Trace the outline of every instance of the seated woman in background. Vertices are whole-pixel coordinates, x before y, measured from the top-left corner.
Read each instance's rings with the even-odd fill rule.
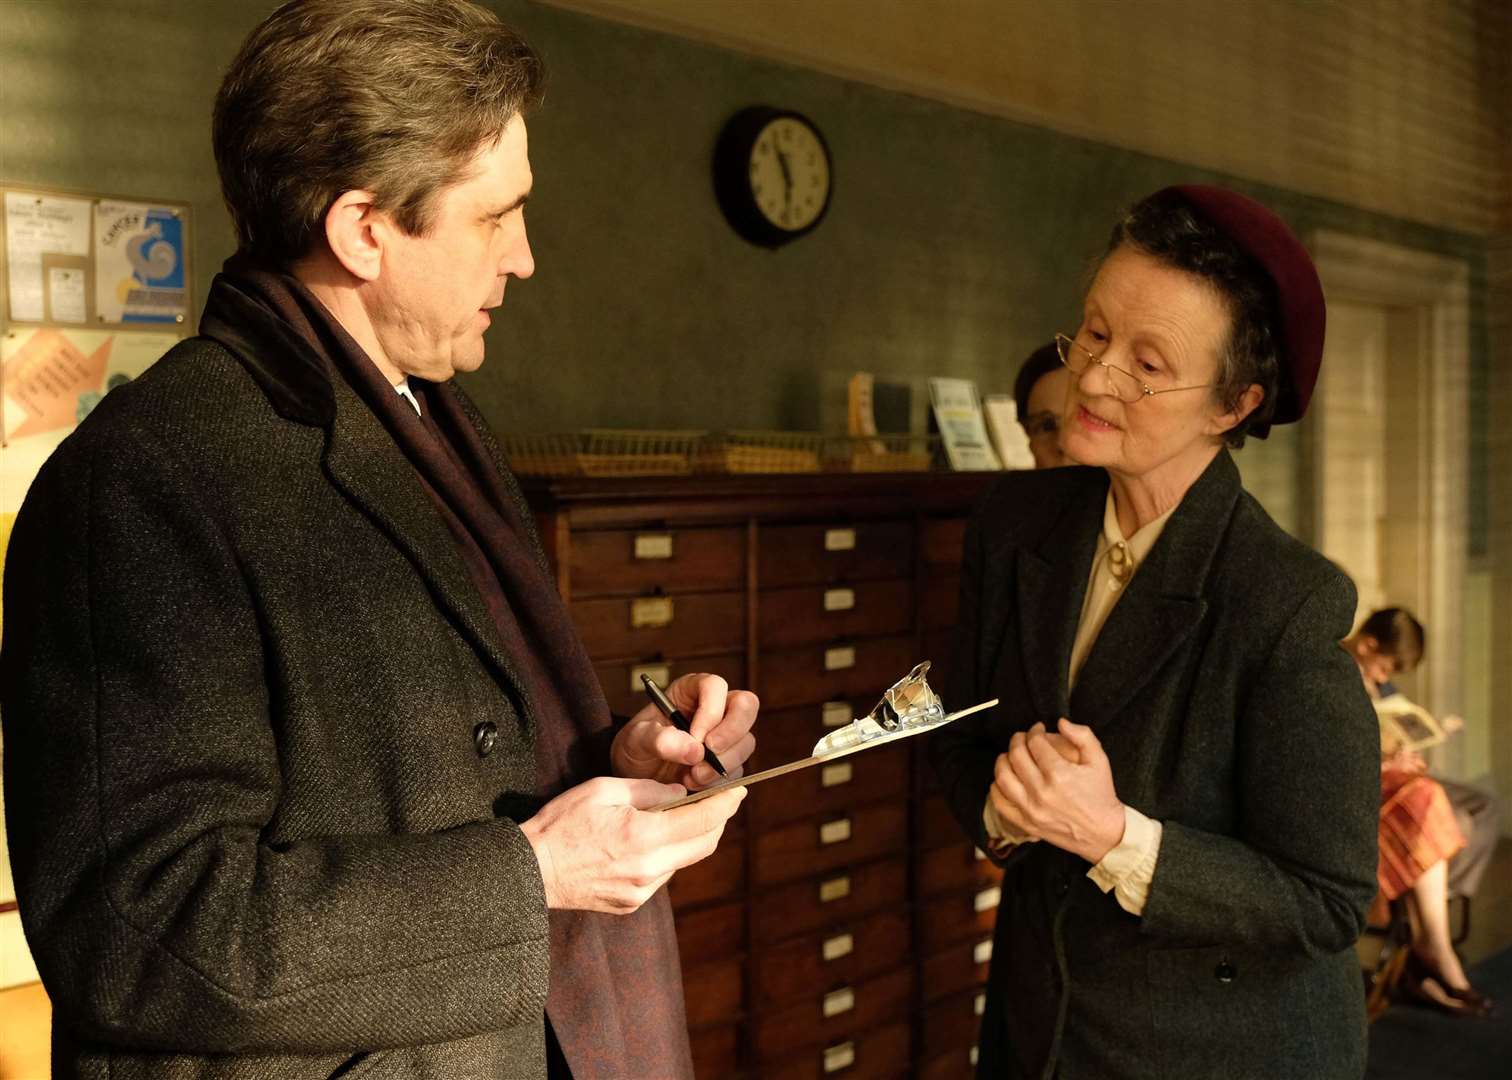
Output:
[[[1359,1078],[1365,1067],[1365,1009],[1354,945],[1375,891],[1378,728],[1355,666],[1338,644],[1350,631],[1356,591],[1336,566],[1280,529],[1243,487],[1229,449],[1303,416],[1321,364],[1325,307],[1308,253],[1279,217],[1252,200],[1221,188],[1178,186],[1142,199],[1115,227],[1072,334],[1057,339],[1071,381],[1061,411],[1060,448],[1084,466],[1008,473],[987,493],[968,526],[948,703],[955,707],[996,697],[1003,703],[930,735],[929,754],[957,820],[1004,869],[979,1046],[978,1075],[995,1079]]]
[[[1410,998],[1457,1016],[1488,1016],[1494,1010],[1492,1001],[1472,988],[1452,944],[1448,913],[1451,861],[1465,849],[1466,842],[1443,784],[1426,774],[1426,764],[1418,752],[1397,744],[1388,745],[1383,731],[1381,774],[1381,804],[1378,827],[1379,858],[1377,876],[1381,898],[1388,902],[1408,895],[1412,939],[1403,986]],[[1393,675],[1412,671],[1421,661],[1426,637],[1420,623],[1405,609],[1389,608],[1372,613],[1344,644],[1358,665],[1367,690],[1373,698],[1382,696]]]

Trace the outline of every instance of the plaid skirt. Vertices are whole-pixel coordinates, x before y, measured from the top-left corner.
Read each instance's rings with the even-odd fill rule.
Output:
[[[1405,893],[1429,867],[1456,854],[1465,844],[1446,793],[1437,781],[1421,773],[1384,769],[1382,773],[1382,801],[1378,823],[1378,882],[1381,892],[1387,900],[1393,900]]]

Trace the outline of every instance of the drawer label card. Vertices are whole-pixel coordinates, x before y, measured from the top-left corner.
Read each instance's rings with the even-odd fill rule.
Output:
[[[855,994],[853,988],[847,987],[825,994],[822,1003],[822,1014],[825,1019],[853,1010],[855,1006]]]
[[[978,1017],[983,1016],[985,1011],[986,997],[985,993],[978,993],[974,999],[973,1006],[974,1014]]]
[[[673,536],[669,533],[645,533],[634,536],[634,559],[639,560],[650,560],[669,559],[673,557]]]
[[[850,840],[852,833],[852,826],[850,818],[844,818],[837,820],[823,823],[820,827],[819,836],[821,845],[827,845]]]
[[[854,646],[839,646],[826,649],[824,655],[824,670],[831,671],[853,668],[856,662],[856,650]]]
[[[669,597],[649,597],[633,600],[630,609],[632,629],[665,627],[674,621],[674,600]]]
[[[849,875],[823,880],[818,887],[819,899],[821,903],[832,902],[849,896],[851,892],[851,881]]]
[[[847,551],[854,550],[856,546],[856,532],[854,528],[834,528],[826,530],[824,537],[825,551]]]
[[[826,612],[846,611],[854,609],[856,601],[854,588],[832,588],[825,591],[823,597],[823,607]]]
[[[974,897],[974,908],[977,913],[983,912],[998,907],[1000,902],[1001,886],[994,886],[977,892]]]
[[[824,939],[821,949],[822,959],[827,962],[831,961],[850,955],[854,949],[853,935],[847,933]]]
[[[852,719],[850,704],[845,701],[831,701],[823,704],[821,717],[823,727],[828,728],[840,727],[851,723]]]
[[[662,687],[666,687],[671,681],[669,665],[662,663],[657,664],[646,664],[633,666],[630,671],[629,678],[630,689],[633,694],[641,695],[645,693],[644,687],[641,681],[643,675],[648,676]]]
[[[993,944],[990,939],[978,942],[973,951],[974,964],[984,964],[991,960],[993,948]]]
[[[823,1068],[825,1073],[833,1073],[852,1066],[855,1062],[855,1050],[853,1042],[849,1041],[837,1045],[825,1048],[823,1052]]]
[[[851,762],[845,761],[826,766],[821,769],[821,787],[828,788],[842,785],[850,782],[853,777],[853,767]]]
[[[986,852],[979,848],[974,848],[974,859],[977,861],[988,861],[988,856]]]
[[[978,1062],[979,1052],[978,1046],[974,1044],[970,1049],[969,1056],[969,1062],[972,1067],[975,1068]]]

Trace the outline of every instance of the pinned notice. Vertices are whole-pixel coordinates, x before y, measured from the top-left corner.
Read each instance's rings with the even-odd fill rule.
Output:
[[[185,227],[179,210],[148,204],[101,200],[95,207],[96,312],[101,322],[113,323],[183,323],[188,315],[185,270]]]
[[[47,282],[43,261],[50,256],[85,258],[89,255],[91,203],[85,199],[39,195],[9,190],[4,197],[9,319],[13,321],[40,322],[47,318]],[[70,313],[78,309],[72,306],[70,283],[65,283],[64,310]],[[56,292],[51,300],[55,319],[60,300]]]

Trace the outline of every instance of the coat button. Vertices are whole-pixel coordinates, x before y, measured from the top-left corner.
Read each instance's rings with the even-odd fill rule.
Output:
[[[1235,980],[1237,973],[1235,968],[1226,958],[1219,962],[1214,971],[1215,978],[1222,984],[1229,984]]]
[[[487,757],[493,750],[496,744],[498,735],[495,723],[485,721],[477,725],[473,732],[473,739],[476,751],[479,757]]]

